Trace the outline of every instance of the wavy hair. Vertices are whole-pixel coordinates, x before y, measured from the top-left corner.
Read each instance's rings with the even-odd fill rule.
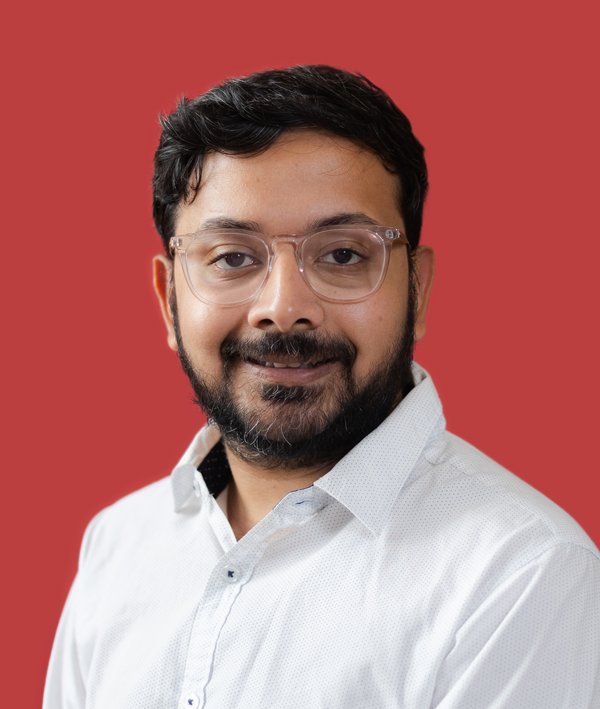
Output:
[[[204,156],[211,152],[252,155],[265,151],[286,130],[302,128],[323,130],[350,140],[374,152],[390,172],[398,176],[400,184],[398,199],[411,249],[419,244],[424,202],[429,187],[423,147],[414,135],[409,120],[383,91],[362,75],[324,65],[305,65],[256,73],[249,76],[228,80],[195,99],[183,98],[173,113],[160,119],[162,132],[154,161],[153,192],[153,215],[155,224],[167,251],[169,238],[174,234],[176,209],[182,200],[194,198],[199,188]]]

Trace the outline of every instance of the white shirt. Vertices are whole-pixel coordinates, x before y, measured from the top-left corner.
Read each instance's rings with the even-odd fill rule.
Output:
[[[202,429],[171,476],[130,495],[100,513],[86,530],[78,572],[57,631],[46,686],[44,709],[270,709],[386,709],[598,709],[600,705],[600,555],[591,541],[569,516],[549,500],[465,442],[446,431],[441,406],[431,379],[415,366],[417,386],[380,426],[312,486],[290,493],[258,524],[237,542],[222,508],[210,494],[197,467],[220,436],[214,426]]]

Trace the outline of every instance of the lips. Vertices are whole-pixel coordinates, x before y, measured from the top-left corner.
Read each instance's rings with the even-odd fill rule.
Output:
[[[295,362],[287,361],[289,362],[273,361],[259,361],[248,359],[247,361],[253,364],[268,368],[283,369],[297,369],[301,368],[312,369],[331,361],[333,360],[321,360],[314,362],[307,361],[305,362]]]
[[[221,353],[225,367],[230,369],[240,363],[253,366],[264,373],[268,370],[271,377],[277,372],[277,378],[284,376],[285,372],[291,377],[294,372],[296,377],[314,378],[319,372],[324,373],[336,365],[350,369],[356,357],[356,350],[350,341],[343,338],[336,338],[324,335],[317,336],[313,333],[300,332],[296,333],[283,333],[266,332],[257,340],[233,338],[226,338],[221,347]]]

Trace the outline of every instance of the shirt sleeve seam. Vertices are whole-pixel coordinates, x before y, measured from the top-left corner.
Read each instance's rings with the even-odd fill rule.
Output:
[[[581,542],[574,539],[565,538],[560,532],[555,523],[542,514],[532,506],[527,504],[511,491],[508,486],[503,485],[501,481],[496,481],[490,484],[483,480],[478,470],[472,467],[464,465],[462,461],[454,454],[443,461],[454,469],[459,474],[473,478],[489,489],[496,489],[505,493],[507,497],[507,501],[527,514],[531,519],[536,521],[545,527],[551,535],[556,544],[567,543],[587,550],[600,560],[600,551],[592,547],[587,546]],[[526,485],[529,485],[525,481],[521,481]]]

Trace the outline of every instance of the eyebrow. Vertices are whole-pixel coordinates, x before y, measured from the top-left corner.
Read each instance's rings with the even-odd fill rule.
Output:
[[[326,217],[314,220],[309,223],[306,233],[330,226],[357,225],[365,224],[372,225],[378,225],[377,221],[362,212],[343,212]],[[227,217],[216,217],[205,220],[200,227],[202,231],[215,229],[232,230],[244,230],[259,233],[263,231],[259,223],[252,221],[239,220]]]
[[[371,225],[376,225],[379,223],[364,213],[360,212],[352,212],[350,213],[339,213],[323,219],[316,220],[309,225],[309,230],[313,231],[317,229],[332,226],[355,225],[362,225],[366,224]]]
[[[208,219],[201,224],[200,229],[202,231],[215,229],[244,230],[259,232],[261,231],[260,226],[257,222],[249,221],[242,221],[226,217],[218,217],[214,218]]]

